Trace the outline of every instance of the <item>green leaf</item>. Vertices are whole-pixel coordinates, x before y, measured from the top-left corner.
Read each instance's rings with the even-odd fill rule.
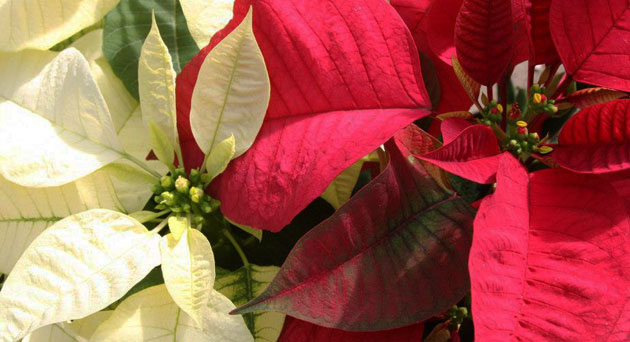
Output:
[[[279,268],[274,266],[267,266],[265,267],[251,264],[232,272],[219,268],[216,269],[215,289],[230,299],[235,305],[239,306],[246,303],[263,292],[276,274]],[[277,312],[265,312],[261,313],[250,313],[243,315],[246,324],[254,336],[256,342],[276,342],[281,332],[285,315]]]
[[[138,66],[142,45],[151,28],[152,16],[152,11],[154,11],[159,30],[170,53],[172,58],[174,70],[179,73],[182,69],[199,50],[188,29],[186,21],[178,0],[122,0],[118,6],[107,15],[104,30],[104,39],[103,51],[116,75],[121,79],[131,94],[137,99],[139,98],[138,85]]]

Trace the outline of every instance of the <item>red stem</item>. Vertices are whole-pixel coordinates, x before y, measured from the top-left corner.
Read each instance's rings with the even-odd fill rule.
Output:
[[[552,99],[557,99],[562,95],[563,95],[572,81],[572,77],[567,74],[566,74],[554,93],[552,97]]]

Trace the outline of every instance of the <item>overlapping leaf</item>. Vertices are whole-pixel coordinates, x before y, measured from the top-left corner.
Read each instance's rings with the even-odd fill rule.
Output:
[[[5,80],[0,87],[0,173],[8,180],[26,186],[53,186],[62,185],[84,176],[124,156],[106,105],[90,73],[89,66],[84,57],[75,49],[67,49],[52,59],[48,52],[28,51],[16,54],[4,54],[0,56],[0,76]]]
[[[600,0],[586,1],[577,6],[573,0],[554,0],[551,5],[550,14],[550,24],[551,34],[559,55],[567,72],[576,80],[596,85],[630,92],[630,41],[626,38],[630,29],[626,23],[630,20],[630,3],[624,0]]]
[[[588,88],[576,91],[570,94],[559,103],[566,102],[572,104],[579,108],[583,108],[594,105],[604,103],[628,96],[623,92],[611,89],[598,87],[596,88]]]
[[[483,202],[475,222],[475,234],[470,256],[473,316],[475,323],[475,341],[604,341],[619,342],[628,340],[630,327],[628,304],[630,300],[630,241],[628,237],[630,222],[624,202],[617,191],[600,176],[581,175],[557,169],[540,171],[529,175],[516,159],[506,153],[502,159],[497,178],[497,192]]]
[[[208,306],[203,318],[202,324],[198,325],[174,303],[164,285],[158,285],[146,289],[131,296],[118,306],[110,318],[100,325],[89,342],[191,342],[250,342],[254,341],[245,324],[242,317],[229,315],[229,311],[235,307],[227,298],[216,291],[213,291],[208,302]]]
[[[514,33],[511,0],[464,0],[457,16],[455,28],[455,45],[458,60],[469,75],[479,83],[485,85],[491,85],[497,82],[505,73],[512,60],[513,47],[515,39]]]
[[[469,244],[471,240],[471,223],[474,211],[466,202],[450,192],[444,190],[426,169],[423,162],[413,157],[410,151],[422,146],[422,142],[414,142],[410,137],[419,137],[416,126],[408,126],[385,145],[391,157],[390,165],[372,182],[363,188],[330,218],[306,234],[296,245],[277,276],[264,293],[235,312],[242,313],[264,310],[281,311],[300,319],[323,326],[351,331],[370,331],[396,328],[421,321],[441,312],[461,299],[467,290],[468,279],[466,267]]]
[[[150,232],[134,219],[121,213],[102,209],[94,209],[65,218],[46,230],[36,238],[19,260],[4,284],[0,294],[0,341],[7,342],[15,341],[38,328],[50,324],[84,317],[105,307],[124,295],[129,289],[148,274],[150,270],[159,264],[158,235]]]
[[[552,1],[550,0],[527,0],[531,3],[530,16],[530,26],[531,28],[530,37],[533,46],[534,60],[533,58],[535,64],[551,64],[558,61],[559,57],[552,40],[549,22],[549,14]]]
[[[252,145],[260,129],[269,103],[270,91],[270,83],[262,54],[254,36],[252,25],[252,12],[250,8],[248,14],[238,26],[210,51],[204,60],[199,70],[198,81],[193,92],[191,102],[190,123],[195,140],[205,154],[209,154],[221,142],[233,136],[235,152],[232,157],[239,157]]]
[[[459,176],[473,181],[479,183],[493,183],[494,181],[500,157],[500,151],[496,137],[493,132],[489,127],[481,125],[475,125],[464,129],[453,140],[446,144],[441,148],[425,154],[415,156],[429,162],[433,163],[446,170]]]
[[[22,341],[25,342],[87,342],[100,324],[106,320],[112,315],[113,311],[109,310],[105,311],[101,311],[87,317],[75,321],[52,324],[37,330],[25,337]]]
[[[264,291],[278,271],[278,267],[272,266],[263,267],[251,264],[249,264],[232,272],[217,268],[217,276],[215,284],[215,289],[232,301],[236,305],[243,305]],[[264,312],[262,313],[251,313],[243,315],[243,319],[252,333],[256,342],[276,342],[281,332],[285,318],[285,314],[274,312]]]
[[[282,334],[277,342],[378,342],[415,342],[422,341],[422,336],[424,328],[424,323],[419,323],[396,329],[374,332],[351,332],[318,326],[314,324],[291,317],[287,317],[283,329]]]
[[[98,171],[72,183],[57,187],[37,188],[28,188],[20,186],[0,178],[0,272],[8,274],[24,251],[37,236],[48,227],[67,216],[90,209],[103,208],[125,212],[115,193],[111,181],[105,172]]]
[[[178,117],[180,136],[184,145],[186,165],[192,167],[200,164],[203,157],[191,137],[188,119],[191,95],[202,62],[208,52],[243,20],[249,7],[253,5],[253,31],[263,54],[272,85],[270,102],[265,121],[255,143],[247,153],[232,162],[225,172],[212,184],[212,193],[222,201],[222,212],[233,221],[256,228],[278,231],[312,200],[321,194],[336,175],[387,140],[395,131],[428,113],[429,100],[422,83],[419,59],[408,30],[393,9],[383,0],[320,1],[272,0],[259,1],[239,0],[234,5],[235,18],[225,30],[219,32],[178,78]]]
[[[192,36],[200,49],[207,45],[213,35],[227,24],[232,17],[233,0],[179,0],[180,4],[187,21],[188,27]]]
[[[576,172],[587,173],[603,173],[622,170],[630,168],[630,114],[630,100],[618,100],[585,108],[567,122],[560,135],[558,145],[554,154],[555,159],[562,167]]]
[[[121,79],[131,94],[137,99],[139,98],[138,85],[138,63],[142,45],[151,28],[152,14],[154,12],[160,32],[172,57],[174,70],[178,73],[199,50],[188,29],[185,17],[178,1],[142,0],[121,0],[117,7],[108,13],[104,28],[104,39],[103,52],[117,76]]]
[[[3,19],[0,23],[0,51],[16,51],[30,48],[46,50],[54,45],[102,19],[108,11],[118,4],[119,0],[73,0],[53,3],[43,0],[2,0],[0,4],[0,15]]]

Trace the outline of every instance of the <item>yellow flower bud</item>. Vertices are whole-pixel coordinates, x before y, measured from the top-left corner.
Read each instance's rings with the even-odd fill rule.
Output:
[[[540,104],[542,101],[542,97],[540,93],[535,93],[533,96],[533,102],[536,104]]]
[[[520,127],[524,128],[528,126],[527,122],[520,120],[516,122],[516,124],[519,128]]]

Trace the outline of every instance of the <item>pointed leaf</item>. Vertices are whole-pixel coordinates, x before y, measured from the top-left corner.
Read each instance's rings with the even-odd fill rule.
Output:
[[[523,341],[627,341],[630,326],[628,306],[630,299],[629,285],[630,245],[627,237],[630,226],[627,210],[613,187],[598,176],[576,174],[557,169],[544,170],[528,176],[527,172],[514,157],[506,153],[502,159],[497,178],[497,192],[484,200],[475,221],[475,234],[470,256],[473,316],[475,324],[475,341]]]
[[[115,73],[122,81],[134,98],[139,99],[138,82],[138,66],[142,45],[150,31],[152,20],[152,12],[154,11],[159,30],[172,57],[174,71],[178,73],[199,50],[187,27],[184,15],[178,1],[146,0],[121,0],[117,7],[108,13],[105,23],[103,41],[103,52]]]
[[[457,57],[463,68],[474,80],[483,85],[490,86],[498,81],[505,73],[512,60],[512,51],[514,39],[512,11],[510,0],[463,0],[462,6],[457,16],[455,28],[455,45],[457,52]]]
[[[170,153],[169,162],[158,155],[158,159],[170,165],[173,163],[173,148],[179,145],[176,126],[175,73],[168,48],[163,41],[155,19],[154,13],[152,13],[152,20],[151,29],[142,46],[138,68],[138,75],[140,102],[144,122],[148,127],[152,135],[156,130],[151,126],[151,122],[162,131],[171,147],[170,151],[161,151]],[[152,141],[152,146],[157,156],[157,150],[162,148],[162,143],[157,146]]]
[[[225,297],[213,290],[208,302],[207,310],[203,316],[203,323],[201,327],[197,326],[192,319],[177,306],[170,296],[164,285],[158,285],[144,290],[131,296],[118,306],[111,317],[99,326],[89,342],[192,342],[254,342],[245,324],[242,317],[229,315],[229,311],[235,306]]]
[[[561,132],[557,147],[555,147],[554,158],[563,168],[582,173],[604,173],[622,170],[630,168],[630,124],[630,100],[618,100],[585,108],[566,123]]]
[[[234,0],[179,0],[180,4],[185,15],[189,30],[192,36],[195,40],[199,48],[206,46],[214,34],[228,24],[232,16],[232,12]]]
[[[178,306],[199,324],[204,321],[202,316],[213,287],[215,277],[214,262],[214,256],[209,241],[202,233],[188,226],[178,241],[173,234],[169,234],[162,238],[160,245],[162,260],[162,270],[166,286],[171,296]]]
[[[263,234],[263,230],[253,228],[248,226],[239,224],[231,221],[227,218],[225,219],[231,224],[235,226],[249,234],[253,236],[260,242],[262,241]]]
[[[233,135],[235,139],[235,156],[240,156],[251,146],[262,124],[269,101],[270,85],[263,57],[252,30],[252,9],[240,24],[207,55],[199,71],[199,80],[192,95],[190,121],[194,137],[201,150],[208,154],[222,141]]]
[[[69,215],[74,214],[90,209],[103,208],[125,212],[116,194],[107,172],[98,171],[71,183],[59,187],[35,188],[25,188],[0,178],[0,273],[9,274],[11,270],[23,252],[37,236],[49,226]]]
[[[97,172],[101,171],[108,176],[112,183],[116,196],[120,201],[124,210],[118,210],[129,213],[139,211],[145,207],[148,201],[153,195],[151,187],[158,182],[158,179],[130,162],[115,162],[104,167]]]
[[[558,105],[559,105],[565,102],[572,104],[576,107],[580,108],[584,108],[590,106],[598,104],[602,104],[608,102],[627,96],[627,94],[623,92],[611,89],[605,88],[588,88],[579,90],[572,93],[562,100]]]
[[[208,156],[206,163],[206,169],[208,173],[211,177],[213,179],[220,174],[224,172],[228,165],[231,160],[235,157],[236,149],[236,144],[235,140],[234,135],[230,135],[230,136],[217,144],[212,150]]]
[[[419,323],[396,329],[383,331],[367,332],[351,332],[318,326],[314,324],[291,317],[287,317],[283,329],[282,334],[277,342],[376,342],[389,342],[393,341],[400,342],[415,342],[422,341],[422,336],[424,328],[424,323]]]
[[[444,169],[461,177],[480,183],[490,184],[494,182],[500,156],[500,151],[496,137],[493,132],[489,127],[481,125],[475,125],[465,129],[455,138],[441,148],[423,155],[416,155],[416,157],[432,163]]]
[[[232,272],[217,268],[217,276],[214,288],[229,299],[236,305],[243,305],[256,296],[261,294],[266,288],[278,271],[278,267],[272,266],[259,266],[251,264]],[[243,315],[245,322],[252,333],[256,342],[276,342],[282,330],[285,317],[284,314],[273,312],[265,312],[263,313],[251,313]]]
[[[257,311],[281,311],[299,319],[327,327],[351,331],[370,331],[397,328],[424,320],[443,311],[461,299],[467,290],[468,282],[466,268],[472,221],[475,212],[464,200],[449,192],[444,191],[427,171],[422,162],[414,158],[408,149],[414,146],[404,145],[418,128],[410,125],[385,145],[392,159],[388,167],[374,180],[362,189],[330,218],[311,230],[299,240],[274,280],[263,294],[235,312],[242,313]],[[312,263],[304,263],[303,260],[318,260]]]
[[[187,166],[193,167],[202,163],[203,155],[191,140],[188,117],[191,93],[197,79],[198,69],[207,53],[243,20],[251,3],[253,7],[253,29],[266,63],[272,85],[269,106],[264,123],[255,142],[248,152],[233,161],[222,175],[211,184],[211,193],[222,202],[222,212],[235,223],[278,232],[300,211],[321,194],[335,177],[350,165],[385,142],[395,131],[428,114],[429,100],[423,85],[418,55],[409,32],[394,9],[383,0],[316,1],[278,0],[261,1],[239,0],[234,5],[235,17],[189,65],[178,78],[178,124]]]
[[[629,29],[626,23],[630,18],[630,3],[624,0],[599,0],[587,1],[577,6],[573,0],[554,0],[551,5],[550,14],[550,27],[553,40],[564,66],[567,71],[575,80],[595,85],[626,91],[630,91],[630,40],[626,39]]]
[[[38,328],[53,323],[82,318],[107,306],[122,296],[134,285],[148,274],[150,270],[159,264],[158,235],[150,232],[133,218],[117,212],[101,209],[94,209],[67,217],[46,230],[36,238],[18,261],[4,284],[0,294],[0,341],[15,341]]]
[[[0,54],[0,77],[5,80],[0,88],[0,172],[6,179],[24,186],[55,186],[64,184],[85,176],[99,168],[124,156],[116,135],[108,109],[90,73],[89,66],[83,56],[75,49],[67,49],[58,55],[36,75],[32,68],[42,65],[42,60],[47,60],[48,53],[32,51],[16,54]]]
[[[52,3],[42,0],[27,1],[21,0],[5,0],[0,3],[0,17],[6,18],[0,22],[0,51],[16,51],[30,48],[46,50],[59,42],[64,40],[79,31],[99,21],[113,8],[117,5],[119,0],[72,0]]]

